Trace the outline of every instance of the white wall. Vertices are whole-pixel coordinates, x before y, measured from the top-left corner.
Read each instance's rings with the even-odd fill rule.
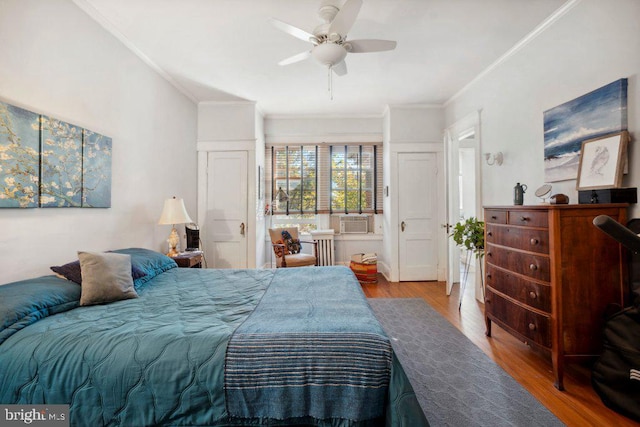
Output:
[[[300,143],[305,142],[309,143],[332,142],[382,142],[382,117],[372,116],[335,117],[329,116],[266,116],[264,130],[267,143]]]
[[[4,101],[38,113],[43,113],[104,134],[113,138],[112,181],[112,207],[108,209],[53,208],[47,209],[0,209],[0,283],[51,273],[48,267],[77,259],[77,250],[104,250],[133,246],[165,250],[170,227],[156,225],[165,199],[174,195],[184,198],[188,212],[194,216],[196,211],[196,106],[144,63],[69,0],[0,0],[0,98]]]
[[[637,138],[640,121],[638,74],[640,70],[640,27],[637,22],[640,15],[640,0],[582,0],[525,45],[446,104],[446,123],[451,125],[469,113],[481,109],[482,152],[504,152],[504,165],[488,167],[483,161],[483,201],[485,205],[513,204],[513,187],[518,182],[528,184],[529,190],[525,195],[525,205],[538,203],[533,191],[544,183],[543,148],[543,112],[549,109],[621,78],[628,78],[628,125],[633,139]],[[640,187],[640,150],[635,147],[636,142],[632,142],[630,150],[630,172],[623,182],[623,186]],[[575,189],[575,180],[553,183],[552,193],[564,193],[570,197],[570,203],[577,203],[578,195]],[[639,205],[632,205],[630,217],[640,215]]]
[[[252,141],[255,139],[256,125],[256,109],[255,102],[247,101],[239,101],[237,102],[201,102],[198,106],[198,141],[216,141],[220,142],[239,141]]]

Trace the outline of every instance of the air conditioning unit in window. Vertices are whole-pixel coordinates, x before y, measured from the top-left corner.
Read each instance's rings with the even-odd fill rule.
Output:
[[[345,215],[340,217],[340,233],[344,233],[347,234],[351,233],[356,234],[361,233],[365,234],[368,233],[368,215]]]

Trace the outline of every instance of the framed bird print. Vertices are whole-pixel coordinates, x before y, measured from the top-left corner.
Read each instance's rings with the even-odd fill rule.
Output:
[[[616,133],[584,141],[581,148],[580,158],[577,181],[577,189],[581,190],[611,188],[617,188],[621,186],[624,167],[626,161],[627,145],[629,140],[629,136],[627,131]]]

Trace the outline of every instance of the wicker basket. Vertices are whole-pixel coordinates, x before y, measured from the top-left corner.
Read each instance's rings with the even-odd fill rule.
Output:
[[[350,261],[350,267],[356,277],[361,284],[377,284],[377,263],[366,263],[368,264],[361,263],[354,261]]]

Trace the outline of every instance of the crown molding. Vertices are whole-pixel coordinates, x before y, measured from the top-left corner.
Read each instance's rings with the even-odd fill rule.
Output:
[[[446,101],[442,106],[446,107],[452,102],[466,92],[472,87],[500,65],[505,62],[520,51],[561,18],[581,2],[583,0],[569,0],[558,9],[510,49],[463,87]]]
[[[404,110],[423,109],[440,109],[444,108],[444,104],[387,104],[387,110],[392,111],[390,110],[406,109]]]
[[[198,106],[209,106],[224,105],[231,106],[236,105],[243,106],[250,105],[257,106],[257,102],[249,100],[225,100],[217,101],[209,100],[207,101],[202,101],[198,102]]]
[[[383,114],[266,114],[264,119],[285,120],[304,120],[333,119],[381,119],[383,116]]]
[[[140,50],[123,34],[103,15],[86,0],[72,0],[74,4],[86,13],[127,48],[153,70],[173,86],[181,93],[197,105],[198,101],[194,95],[187,90]]]

